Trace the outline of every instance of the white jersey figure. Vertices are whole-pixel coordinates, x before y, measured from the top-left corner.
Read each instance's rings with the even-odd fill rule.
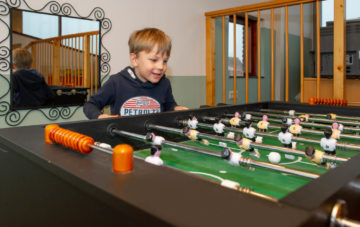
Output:
[[[242,116],[241,116],[243,120],[248,121],[250,121],[252,117],[252,115],[251,114],[243,113],[242,112]]]
[[[195,116],[191,116],[193,117],[189,118],[187,123],[189,128],[194,129],[198,128],[197,127],[198,121],[196,117]]]
[[[146,162],[156,165],[160,166],[163,165],[163,161],[160,157],[161,153],[162,149],[161,151],[162,147],[159,145],[153,145],[151,148],[151,156],[146,157],[145,160]]]
[[[164,137],[158,136],[157,136],[153,133],[147,133],[146,138],[146,140],[151,142],[153,146],[154,145],[158,145],[160,146],[163,142],[164,141],[165,141]]]
[[[254,143],[255,141],[255,136],[256,130],[253,126],[252,128],[252,121],[248,120],[245,123],[245,127],[243,129],[243,133],[245,137],[253,141]]]
[[[278,135],[278,138],[280,142],[285,146],[283,147],[291,148],[292,146],[292,136],[293,136],[288,130],[288,126],[287,124],[283,124],[281,127],[281,131]]]
[[[324,132],[325,137],[320,140],[320,144],[324,151],[328,154],[335,155],[336,153],[336,146],[337,140],[332,137],[333,131],[330,129],[326,129]]]
[[[221,119],[219,118],[216,119],[217,121],[218,122],[213,125],[213,129],[216,133],[216,134],[220,135],[224,135],[224,131],[225,125],[223,124]]]
[[[291,118],[283,117],[282,119],[282,123],[285,124],[289,125],[288,126],[292,125],[293,121]]]

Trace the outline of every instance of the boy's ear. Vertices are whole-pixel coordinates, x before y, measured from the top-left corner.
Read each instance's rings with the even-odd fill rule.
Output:
[[[134,53],[130,53],[130,57],[129,55],[130,59],[130,62],[133,67],[136,67],[138,65],[137,60],[137,55]]]

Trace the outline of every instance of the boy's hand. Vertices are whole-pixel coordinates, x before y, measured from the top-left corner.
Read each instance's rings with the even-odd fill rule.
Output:
[[[187,110],[190,109],[184,106],[175,106],[174,109],[175,111],[182,110]]]
[[[119,117],[119,115],[112,115],[106,114],[102,114],[98,116],[98,119],[110,118]]]

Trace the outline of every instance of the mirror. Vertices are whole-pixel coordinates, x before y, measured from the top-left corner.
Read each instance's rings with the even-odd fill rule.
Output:
[[[100,86],[101,82],[101,58],[99,53],[101,53],[101,21],[82,17],[80,18],[68,15],[53,14],[35,11],[11,8],[10,12],[11,46],[11,96],[10,101],[12,110],[29,109],[35,109],[47,107],[66,106],[82,106],[90,94],[95,93]],[[23,63],[23,54],[18,54],[19,47],[32,55],[32,62],[30,68],[26,68]],[[14,56],[18,56],[16,61],[12,61]]]

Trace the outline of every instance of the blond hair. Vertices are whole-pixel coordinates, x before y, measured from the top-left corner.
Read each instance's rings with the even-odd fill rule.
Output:
[[[171,40],[169,36],[165,34],[162,30],[155,28],[143,28],[145,29],[138,30],[133,32],[130,37],[128,42],[130,53],[138,54],[138,53],[142,51],[149,52],[156,46],[158,48],[157,51],[163,55],[165,54],[169,57],[170,57],[171,47]]]
[[[12,59],[14,65],[16,69],[30,69],[31,66],[33,61],[33,58],[30,52],[25,49],[21,48],[16,48],[18,49],[13,50],[13,54]]]

